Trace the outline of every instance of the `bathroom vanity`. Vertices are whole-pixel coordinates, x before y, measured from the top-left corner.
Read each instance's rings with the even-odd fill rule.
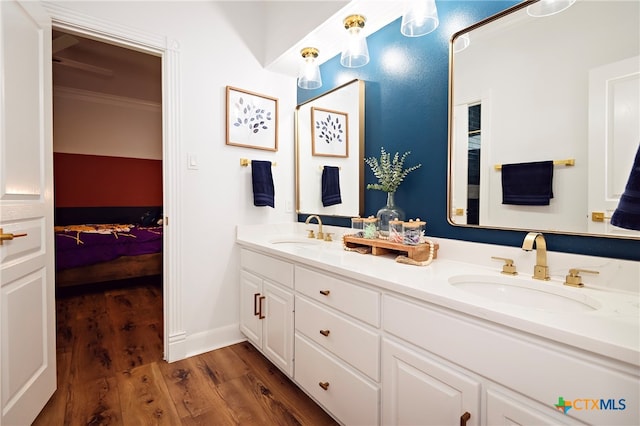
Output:
[[[397,263],[393,256],[371,256],[343,250],[341,236],[350,229],[325,226],[325,231],[334,233],[333,243],[305,237],[309,224],[238,226],[237,241],[240,247],[241,331],[259,350],[341,423],[362,425],[429,424],[489,425],[510,422],[521,424],[640,424],[640,310],[639,306],[640,264],[633,262],[560,253],[548,252],[551,281],[531,280],[536,255],[517,248],[439,239],[439,258],[426,267]],[[583,289],[562,285],[570,268],[598,270],[599,275],[585,275]],[[502,265],[490,256],[512,258],[519,275],[502,275]]]

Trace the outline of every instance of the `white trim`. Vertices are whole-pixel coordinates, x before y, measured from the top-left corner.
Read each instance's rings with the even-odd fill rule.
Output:
[[[180,244],[181,224],[178,220],[182,202],[180,194],[181,180],[179,170],[180,148],[180,108],[179,43],[166,37],[148,33],[140,30],[76,12],[58,4],[43,2],[44,7],[50,15],[54,27],[99,39],[132,49],[161,56],[162,60],[162,77],[163,149],[163,199],[165,222],[163,249],[164,267],[163,275],[164,323],[164,358],[170,362],[185,358],[184,344],[186,333],[183,329],[183,320],[181,266],[181,248]]]
[[[225,326],[192,334],[188,336],[183,346],[186,352],[186,356],[193,356],[248,340],[245,336],[240,333],[239,323],[234,324]]]
[[[130,109],[135,109],[153,112],[161,112],[162,103],[147,101],[134,98],[107,94],[98,92],[55,85],[53,89],[53,95],[56,97],[76,100]]]

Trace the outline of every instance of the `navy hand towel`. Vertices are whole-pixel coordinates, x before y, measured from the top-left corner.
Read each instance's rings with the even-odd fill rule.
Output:
[[[550,198],[553,198],[552,186],[553,174],[553,161],[542,161],[540,162],[535,162],[512,164],[506,164],[502,166],[502,178],[503,204],[520,205],[550,205]]]
[[[272,165],[271,161],[262,161],[252,160],[251,164],[252,172],[252,179],[254,203],[255,206],[267,206],[274,207],[274,203],[275,193],[271,169]]]
[[[339,178],[339,167],[328,166],[324,166],[322,176],[322,202],[324,207],[325,207],[342,203],[341,198]]]
[[[621,197],[617,208],[612,215],[610,223],[615,226],[627,229],[636,230],[640,230],[640,146],[639,146],[626,187]]]

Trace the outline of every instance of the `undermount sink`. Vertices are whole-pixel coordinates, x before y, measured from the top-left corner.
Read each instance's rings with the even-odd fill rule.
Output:
[[[300,237],[301,236],[284,236],[282,237],[274,238],[268,241],[270,244],[279,245],[305,246],[310,246],[319,244],[323,241],[317,239]]]
[[[461,290],[497,302],[515,305],[551,312],[584,312],[597,310],[602,306],[598,301],[584,294],[579,293],[580,289],[573,289],[565,288],[559,283],[551,283],[540,281],[498,276],[464,275],[451,277],[448,283]]]

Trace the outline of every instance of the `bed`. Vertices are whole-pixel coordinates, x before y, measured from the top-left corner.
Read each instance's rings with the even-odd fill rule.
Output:
[[[136,208],[68,208],[64,210],[56,209],[55,241],[56,287],[64,287],[162,274],[162,235],[163,227],[157,223],[161,217],[160,208],[146,209]]]

